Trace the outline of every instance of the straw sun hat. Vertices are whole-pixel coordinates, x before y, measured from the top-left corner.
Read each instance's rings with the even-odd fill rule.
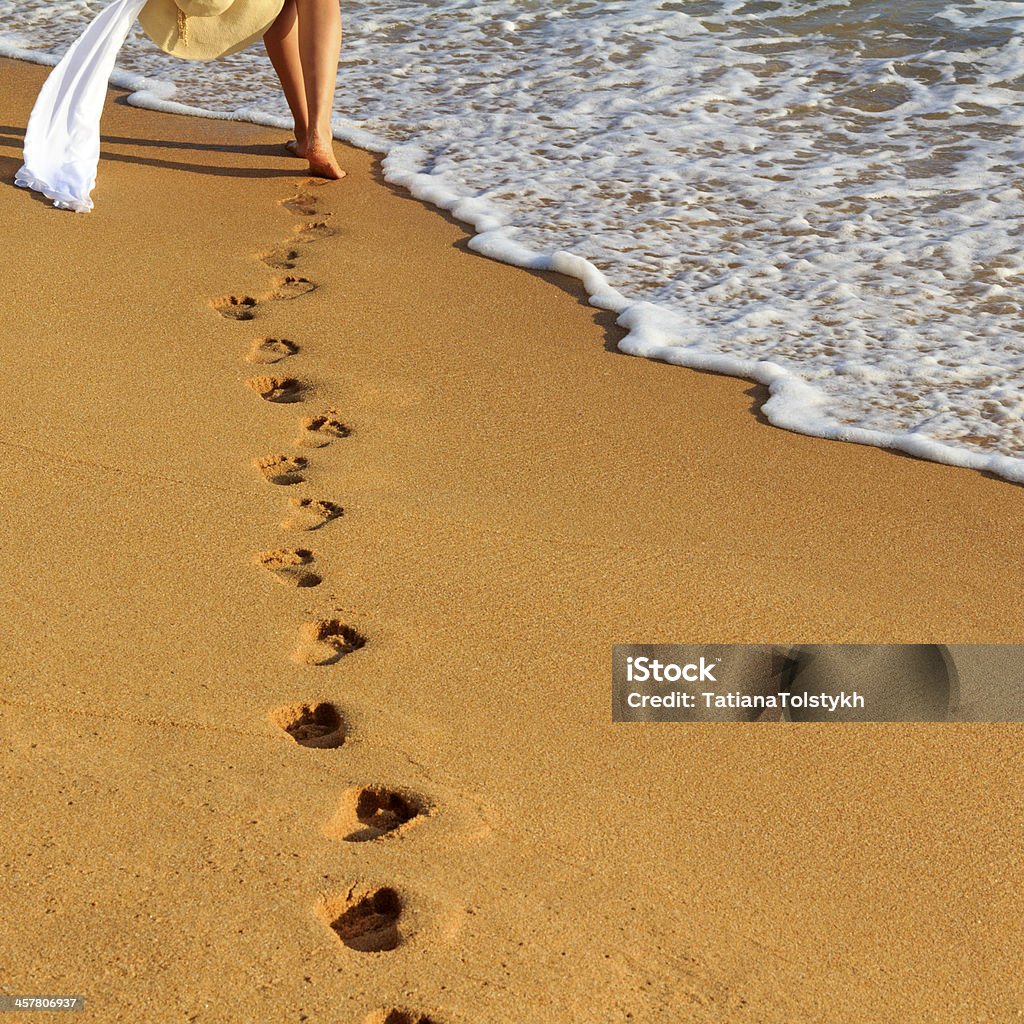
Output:
[[[211,60],[242,50],[256,42],[270,27],[282,9],[285,0],[149,0],[139,15],[139,22],[150,39],[165,52],[181,58],[197,60]]]

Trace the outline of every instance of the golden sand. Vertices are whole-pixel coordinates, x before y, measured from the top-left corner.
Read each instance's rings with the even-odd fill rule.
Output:
[[[135,110],[111,96],[94,214],[70,215],[13,186],[25,120],[46,69],[2,61],[3,362],[2,741],[3,875],[0,990],[84,995],[95,1022],[401,1022],[543,1024],[630,1022],[961,1024],[1018,1020],[1022,1004],[1020,726],[611,725],[610,652],[612,642],[1020,641],[1021,488],[982,475],[776,430],[757,416],[760,388],[616,353],[619,329],[567,279],[507,267],[468,252],[464,227],[386,185],[371,154],[344,149],[345,181],[310,184],[273,130]],[[316,585],[278,586],[277,571],[315,569]]]

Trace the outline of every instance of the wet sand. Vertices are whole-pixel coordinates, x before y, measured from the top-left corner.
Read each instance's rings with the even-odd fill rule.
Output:
[[[752,384],[619,355],[617,327],[566,279],[507,267],[468,252],[462,226],[385,185],[372,155],[342,148],[345,182],[311,186],[274,130],[134,110],[112,93],[93,215],[63,213],[13,186],[25,120],[46,69],[0,60],[0,206],[5,238],[0,445],[4,458],[0,731],[4,825],[0,991],[84,994],[91,1021],[361,1021],[400,1006],[440,1024],[490,1022],[1008,1022],[1021,1007],[1020,726],[611,725],[610,665],[613,642],[1019,642],[1020,487],[881,451],[788,434],[761,422]]]

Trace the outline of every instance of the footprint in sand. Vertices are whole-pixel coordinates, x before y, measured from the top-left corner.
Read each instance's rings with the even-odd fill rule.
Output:
[[[371,1013],[364,1020],[363,1024],[440,1024],[438,1018],[416,1011],[398,1007],[382,1008]]]
[[[270,250],[259,255],[261,261],[272,268],[289,270],[296,268],[299,252],[295,248],[285,245]]]
[[[325,220],[298,223],[294,228],[294,237],[288,242],[274,247],[258,255],[258,259],[274,269],[287,270],[295,269],[302,254],[297,246],[303,243],[310,243],[329,236],[335,233]],[[315,212],[315,199],[311,201],[314,205],[303,204],[305,209]]]
[[[301,664],[324,665],[336,662],[342,657],[357,650],[366,644],[366,639],[354,628],[336,619],[324,619],[306,623],[301,627],[299,643],[293,655],[293,660]]]
[[[429,806],[422,798],[410,792],[379,785],[351,788],[343,796],[337,812],[333,818],[324,828],[324,833],[330,838],[351,842],[373,841],[384,836],[400,834],[406,826],[429,813]]]
[[[302,401],[305,386],[296,378],[264,375],[252,378],[247,381],[248,386],[266,401],[277,403],[293,403]]]
[[[225,318],[241,321],[249,321],[255,317],[258,301],[255,297],[247,295],[225,295],[210,300],[211,306]]]
[[[322,912],[329,926],[347,948],[360,952],[382,952],[396,949],[401,943],[402,937],[399,926],[403,909],[403,902],[398,892],[389,886],[383,886],[358,895],[351,890],[345,895],[323,903]]]
[[[314,554],[306,549],[276,549],[271,551],[261,552],[254,556],[254,563],[262,568],[279,582],[296,587],[311,587],[319,585],[323,580],[320,576],[306,567],[314,562]]]
[[[295,238],[296,242],[312,241],[334,235],[335,232],[324,219],[318,221],[308,222],[297,225],[295,229]]]
[[[281,527],[285,529],[310,531],[318,529],[344,513],[342,507],[332,502],[318,499],[296,497],[290,500],[291,513],[280,523]]]
[[[291,704],[277,709],[270,713],[270,719],[290,736],[297,744],[307,747],[321,749],[333,749],[342,746],[346,738],[346,728],[344,720],[340,712],[333,704],[325,702]]]
[[[301,472],[307,465],[307,460],[301,456],[271,455],[253,460],[253,464],[268,482],[279,485],[288,486],[304,482],[304,478]]]
[[[307,192],[300,191],[293,196],[281,201],[280,205],[286,209],[290,210],[304,216],[314,216],[317,212],[318,206],[316,197]]]
[[[272,290],[262,298],[272,301],[291,300],[315,290],[317,286],[311,281],[303,277],[291,275],[284,275],[275,279]]]
[[[296,354],[299,350],[299,346],[288,340],[265,337],[255,339],[246,358],[247,362],[268,364],[275,363],[289,356]]]
[[[258,296],[246,295],[225,295],[211,299],[209,305],[224,317],[239,321],[250,321],[256,317],[259,306],[262,302],[289,300],[295,299],[316,289],[316,284],[306,278],[293,275],[283,275],[274,279],[271,290]]]
[[[301,424],[302,432],[293,443],[298,446],[318,448],[328,446],[334,439],[347,437],[351,432],[350,428],[339,419],[334,409],[329,409],[325,413],[305,419]]]

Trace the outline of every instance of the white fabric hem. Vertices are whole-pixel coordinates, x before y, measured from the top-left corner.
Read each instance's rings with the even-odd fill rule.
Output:
[[[83,200],[65,191],[54,189],[34,176],[23,166],[17,173],[15,177],[15,184],[20,187],[32,190],[40,193],[52,201],[55,207],[82,213],[88,213],[93,209],[94,203],[89,197]]]

